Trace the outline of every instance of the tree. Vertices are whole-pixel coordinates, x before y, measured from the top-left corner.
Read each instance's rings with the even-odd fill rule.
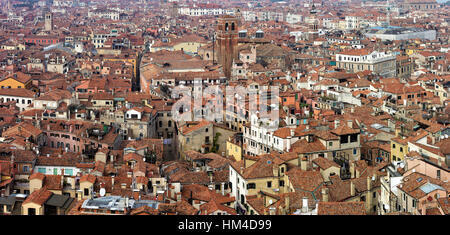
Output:
[[[213,145],[210,151],[209,152],[217,153],[217,152],[219,148],[218,140],[221,135],[221,133],[216,133],[216,134],[213,139]]]

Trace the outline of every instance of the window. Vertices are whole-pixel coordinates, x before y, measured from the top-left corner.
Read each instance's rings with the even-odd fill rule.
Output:
[[[348,143],[348,135],[342,135],[344,136],[340,136],[340,142],[341,144],[345,144]]]
[[[85,196],[89,196],[89,189],[87,188],[84,189],[84,194]]]
[[[36,209],[34,208],[28,208],[28,215],[36,215]]]
[[[365,202],[365,196],[361,196],[361,201]]]
[[[272,187],[272,183],[273,182],[269,181],[267,183],[267,188],[271,188]]]
[[[23,166],[23,172],[29,172],[29,166]]]
[[[353,155],[356,155],[357,153],[357,149],[355,147],[353,150]]]
[[[256,184],[254,183],[250,183],[248,184],[247,185],[247,189],[255,189],[256,188]]]
[[[400,152],[403,152],[403,148],[401,146],[400,148]]]
[[[376,192],[373,192],[373,197],[375,200],[376,196]]]
[[[394,145],[393,143],[392,148],[394,148],[395,150],[396,146],[395,143]]]
[[[350,142],[357,142],[358,138],[358,134],[351,134],[350,137]]]
[[[282,187],[284,186],[284,180],[280,180],[279,182],[279,186]]]

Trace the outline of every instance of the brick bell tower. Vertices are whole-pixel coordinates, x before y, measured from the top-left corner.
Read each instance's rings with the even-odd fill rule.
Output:
[[[217,41],[216,39],[218,54],[218,58],[219,62],[222,66],[224,73],[227,78],[231,78],[231,70],[233,59],[237,60],[238,58],[237,52],[238,38],[238,19],[235,17],[226,15],[218,19],[217,30]]]

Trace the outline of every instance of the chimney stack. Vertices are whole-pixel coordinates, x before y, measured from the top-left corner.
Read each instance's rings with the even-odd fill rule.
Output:
[[[371,177],[369,176],[367,176],[367,190],[370,190],[371,188]]]
[[[111,181],[112,191],[114,188],[114,182],[115,184],[114,179],[114,175],[111,176]]]
[[[328,202],[329,200],[329,196],[328,192],[330,190],[327,188],[323,188],[322,191],[322,201],[324,202]]]
[[[302,213],[304,213],[308,212],[308,197],[303,197],[302,202]]]
[[[307,163],[308,163],[306,159],[304,158],[306,157],[302,157],[301,160],[300,164],[301,170],[306,171],[307,169]]]
[[[351,196],[355,196],[355,186],[353,182],[351,180],[350,182],[350,186]]]
[[[225,196],[225,182],[222,182],[221,185],[221,192],[222,196]]]

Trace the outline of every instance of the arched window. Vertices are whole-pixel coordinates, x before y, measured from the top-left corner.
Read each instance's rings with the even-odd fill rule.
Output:
[[[233,22],[231,26],[231,30],[234,31],[235,29],[235,23]]]
[[[225,31],[228,31],[228,23],[225,23]]]

